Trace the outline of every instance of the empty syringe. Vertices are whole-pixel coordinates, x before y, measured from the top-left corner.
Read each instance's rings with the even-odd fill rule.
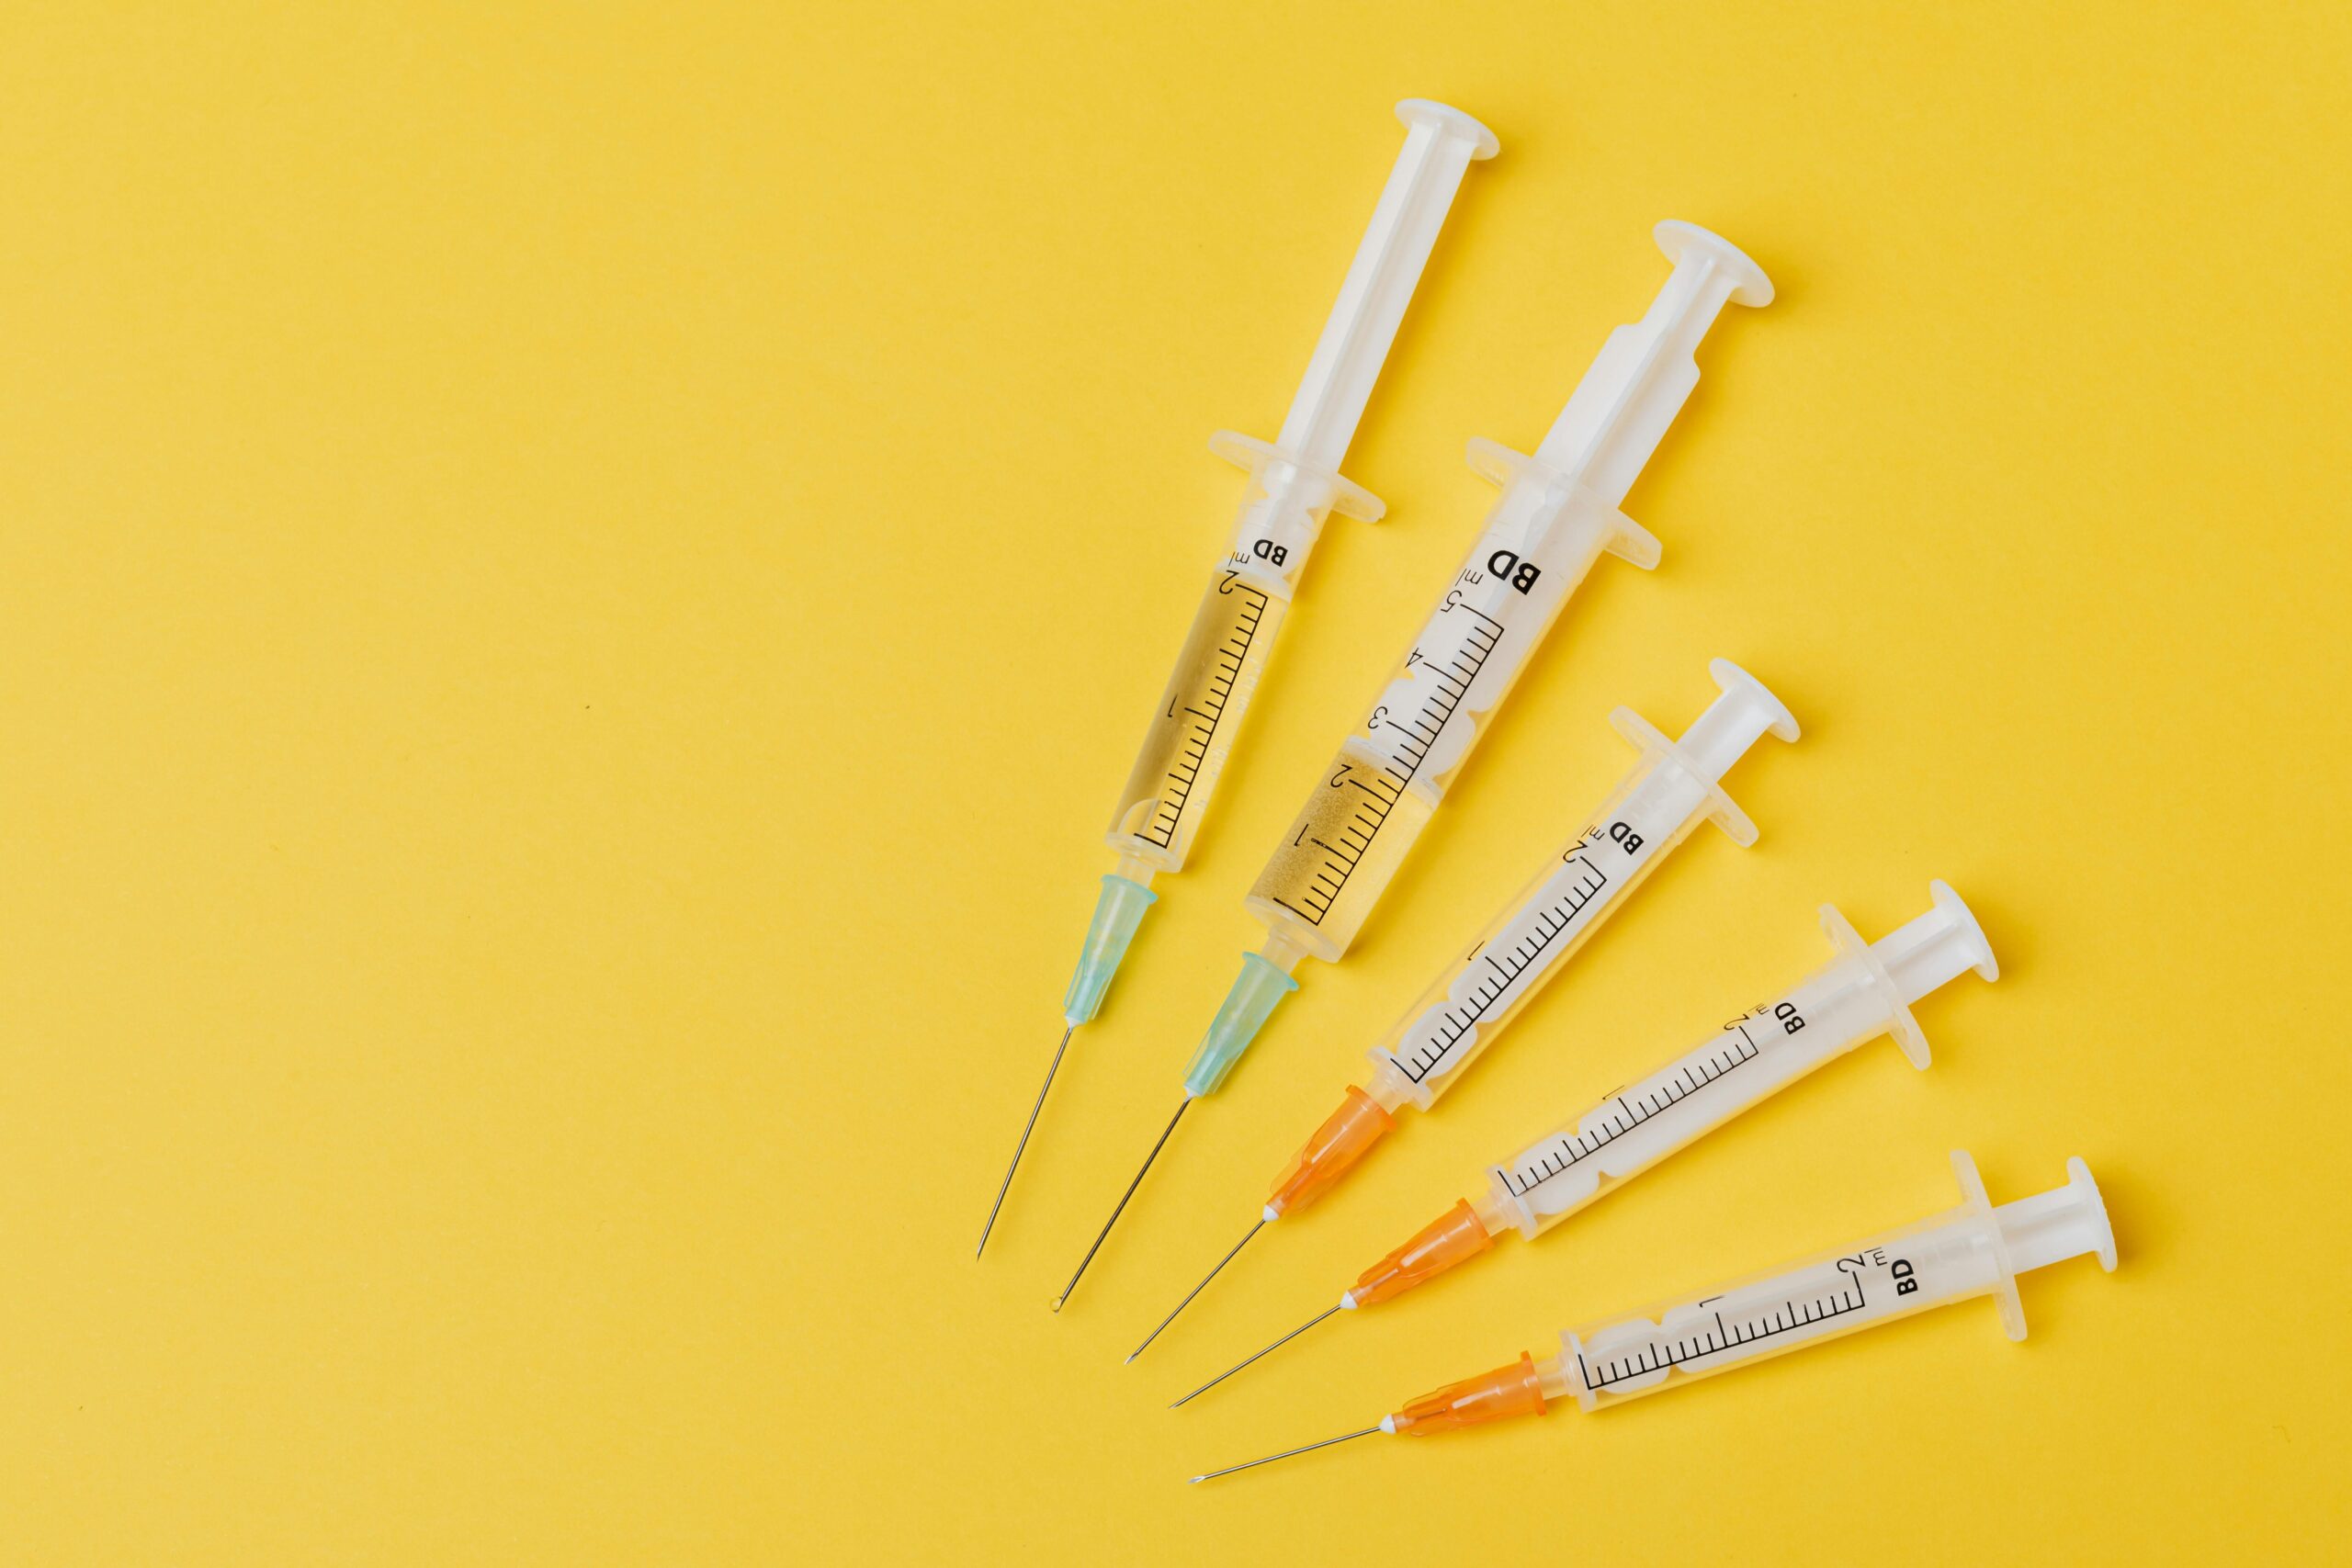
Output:
[[[1517,1361],[1424,1394],[1364,1429],[1192,1477],[1195,1483],[1374,1433],[1423,1437],[1519,1416],[1538,1416],[1568,1400],[1589,1412],[1942,1305],[1992,1293],[2012,1341],[2027,1335],[2016,1276],[2077,1256],[2093,1253],[2109,1272],[2117,1266],[2114,1238],[2103,1201],[2085,1162],[2070,1158],[2066,1185],[1994,1207],[1969,1155],[1955,1150],[1951,1160],[1963,1197],[1960,1207],[1795,1266],[1595,1326],[1562,1332],[1559,1353],[1540,1362],[1525,1352]]]

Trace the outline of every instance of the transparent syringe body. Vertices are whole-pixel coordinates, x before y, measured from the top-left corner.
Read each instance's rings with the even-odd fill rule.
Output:
[[[1292,460],[1274,447],[1227,431],[1213,440],[1212,449],[1250,470],[1250,486],[1239,510],[1231,547],[1214,572],[1123,791],[1106,839],[1122,859],[1122,874],[1175,872],[1183,865],[1321,527],[1334,506],[1353,515],[1378,515],[1379,504],[1346,480]]]
[[[1658,558],[1655,538],[1555,470],[1486,442],[1474,443],[1473,463],[1505,487],[1473,547],[1360,725],[1347,737],[1247,897],[1250,912],[1295,947],[1329,962],[1345,953],[1523,669],[1601,551],[1612,549],[1646,568]]]
[[[1387,1110],[1409,1102],[1425,1111],[1450,1088],[1589,937],[1702,821],[1713,791],[1668,753],[1654,753],[1606,800],[1589,826],[1555,855],[1414,1004],[1382,1043],[1369,1053],[1374,1068],[1366,1089]]]
[[[1488,1170],[1490,1190],[1480,1207],[1533,1237],[1822,1065],[1883,1032],[1902,1002],[1855,937],[1849,951],[1786,993],[1728,1022],[1718,1033],[1654,1072],[1611,1093],[1583,1113]]]
[[[1945,1304],[1998,1292],[2009,1337],[2021,1339],[2025,1328],[2013,1281],[2018,1267],[1969,1156],[1956,1152],[1952,1160],[1964,1194],[1960,1207],[1830,1253],[1614,1322],[1562,1332],[1560,1355],[1538,1366],[1546,1396],[1572,1393],[1587,1410],[1612,1404]],[[2078,1160],[2071,1167],[2092,1205],[2098,1199]],[[2073,1191],[2074,1188],[2006,1207],[2002,1213]]]
[[[1116,853],[1164,873],[1181,869],[1232,746],[1238,721],[1256,687],[1289,604],[1228,564],[1220,564],[1201,601],[1173,671],[1124,788],[1106,840]]]

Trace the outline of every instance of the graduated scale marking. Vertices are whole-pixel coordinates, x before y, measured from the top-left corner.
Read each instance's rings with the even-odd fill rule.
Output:
[[[1513,987],[1562,937],[1577,929],[1579,915],[1597,906],[1611,881],[1605,867],[1588,853],[1602,840],[1606,829],[1599,827],[1589,829],[1565,861],[1581,873],[1561,894],[1536,913],[1533,931],[1504,951],[1499,960],[1492,951],[1482,952],[1477,958],[1490,970],[1486,979],[1462,1002],[1444,1009],[1424,1040],[1409,1055],[1397,1057],[1399,1067],[1412,1082],[1419,1083],[1447,1062],[1455,1047],[1467,1038],[1498,1003],[1513,995]]]
[[[1460,611],[1474,618],[1450,658],[1441,664],[1415,650],[1408,656],[1408,666],[1427,669],[1431,674],[1430,696],[1405,720],[1390,717],[1385,705],[1375,708],[1364,726],[1367,730],[1389,728],[1399,732],[1392,754],[1374,768],[1345,766],[1329,781],[1329,788],[1354,786],[1364,795],[1346,829],[1333,835],[1336,843],[1318,837],[1310,840],[1326,852],[1301,901],[1307,908],[1280,898],[1273,901],[1312,923],[1320,924],[1364,857],[1406,788],[1410,784],[1506,631],[1503,623],[1466,604],[1458,590],[1449,594],[1440,615]]]
[[[1618,816],[1586,830],[1563,858],[1564,871],[1555,873],[1547,885],[1550,896],[1531,910],[1522,909],[1504,931],[1472,956],[1487,973],[1468,996],[1417,1021],[1407,1039],[1419,1041],[1411,1051],[1394,1056],[1399,1070],[1417,1085],[1449,1066],[1454,1054],[1492,1014],[1516,1001],[1553,952],[1581,931],[1588,916],[1601,908],[1652,858],[1660,838]],[[1605,841],[1616,844],[1629,860],[1615,877],[1596,852]]]
[[[1591,1366],[1582,1349],[1577,1352],[1578,1373],[1587,1390],[1597,1393],[1613,1385],[1693,1362],[1713,1355],[1793,1332],[1861,1310],[1869,1304],[1861,1272],[1864,1268],[1886,1268],[1889,1258],[1883,1249],[1875,1249],[1836,1260],[1843,1281],[1838,1288],[1811,1297],[1784,1299],[1758,1317],[1727,1323],[1719,1310],[1713,1314],[1712,1327],[1662,1343],[1653,1340],[1634,1355],[1612,1357]],[[1718,1297],[1701,1301],[1697,1305],[1704,1307]]]
[[[1723,1041],[1696,1060],[1681,1062],[1665,1082],[1629,1100],[1622,1089],[1603,1100],[1614,1110],[1591,1129],[1556,1135],[1537,1147],[1539,1152],[1510,1168],[1492,1167],[1512,1197],[1524,1197],[1545,1181],[1553,1179],[1705,1088],[1759,1057],[1764,1049],[1749,1032],[1748,1022],[1761,1014],[1751,1014],[1725,1027],[1736,1038]]]
[[[1227,573],[1219,591],[1240,594],[1241,607],[1237,626],[1216,651],[1212,675],[1197,704],[1175,710],[1172,696],[1169,719],[1189,715],[1186,736],[1158,799],[1151,822],[1137,837],[1165,850],[1170,845],[1195,782],[1264,615],[1267,594],[1243,582],[1238,574]]]

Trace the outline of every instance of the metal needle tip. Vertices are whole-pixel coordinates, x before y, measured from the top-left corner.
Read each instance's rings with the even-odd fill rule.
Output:
[[[1181,1313],[1262,1227],[1266,1221],[1262,1216],[1208,1272],[1125,1359],[1130,1364]]]
[[[976,1259],[982,1254],[1028,1142],[1076,1025],[1074,1022],[1068,1025],[1054,1055],[1044,1083],[1041,1087],[995,1199],[975,1254]]]
[[[1382,1431],[1383,1427],[1377,1425],[1360,1430],[1191,1477],[1191,1483],[1195,1484],[1244,1470]]]
[[[1053,1303],[1053,1310],[1057,1313],[1074,1291],[1075,1286],[1094,1258],[1185,1111],[1193,1101],[1193,1097],[1188,1094],[1169,1122],[1069,1280]]]
[[[1178,1408],[1298,1336],[1337,1313],[1340,1308],[1335,1304],[1265,1347],[1173,1403],[1169,1408]]]

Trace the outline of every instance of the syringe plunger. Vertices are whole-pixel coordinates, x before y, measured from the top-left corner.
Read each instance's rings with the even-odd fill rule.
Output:
[[[1283,455],[1316,471],[1337,472],[1468,163],[1495,155],[1500,145],[1491,130],[1458,109],[1425,99],[1407,99],[1396,106],[1398,118],[1409,128],[1406,146],[1398,154],[1274,445]]]
[[[1968,908],[1949,886],[1939,881],[1932,884],[1932,908],[1871,945],[1871,952],[1885,970],[1905,1004],[1913,1003],[1973,967],[1986,981],[1997,980],[1998,967],[1988,941]]]
[[[2026,1272],[2085,1254],[2095,1254],[2108,1272],[2118,1267],[2115,1242],[2103,1201],[2085,1162],[2076,1156],[2068,1161],[2069,1180],[2064,1186],[1997,1206],[1993,1212],[2015,1272]]]
[[[1641,321],[1616,328],[1533,455],[1536,462],[1578,483],[1611,508],[1620,505],[1700,378],[1692,353],[1727,300],[1760,307],[1773,299],[1772,286],[1759,266],[1731,243],[1694,224],[1670,220],[1657,226],[1654,238],[1676,265]]]
[[[1763,736],[1770,732],[1784,741],[1793,741],[1799,733],[1795,719],[1783,704],[1758,681],[1728,660],[1713,660],[1709,670],[1722,693],[1686,730],[1677,744],[1683,759],[1706,784],[1713,784]]]

